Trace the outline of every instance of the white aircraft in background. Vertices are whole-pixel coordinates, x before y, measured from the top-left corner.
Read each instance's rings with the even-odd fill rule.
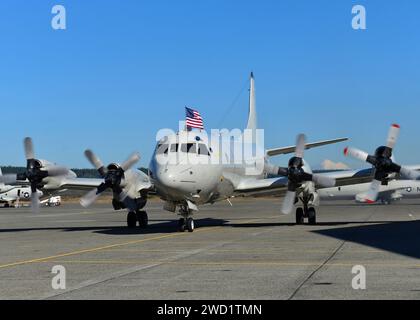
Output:
[[[0,203],[4,204],[4,207],[17,206],[19,205],[20,200],[29,200],[32,192],[30,188],[26,186],[6,185],[0,181]],[[42,196],[42,192],[37,190],[38,197]],[[2,176],[2,171],[0,167],[0,176]]]
[[[31,207],[34,212],[38,212],[40,203],[39,199],[43,192],[36,192],[39,190],[49,191],[62,189],[68,179],[72,180],[77,178],[76,174],[72,171],[64,167],[56,165],[48,161],[44,160],[36,159],[34,153],[33,143],[31,138],[28,137],[24,139],[24,147],[26,159],[27,161],[25,173],[15,174],[8,174],[0,176],[0,183],[7,184],[29,184],[30,190]]]
[[[394,201],[400,200],[404,198],[420,198],[420,181],[410,180],[390,180],[387,185],[380,185],[378,196],[375,202],[379,202],[383,204],[390,204]],[[354,200],[358,203],[366,203],[364,196],[365,196],[371,187],[371,183],[364,183],[360,184],[318,189],[318,194],[321,200]]]
[[[106,190],[111,190],[113,194],[112,204],[115,210],[127,209],[127,226],[132,227],[146,227],[148,222],[147,212],[142,211],[147,201],[147,194],[153,189],[164,202],[164,209],[180,214],[179,230],[192,232],[194,228],[193,214],[198,211],[199,206],[239,196],[248,196],[268,194],[287,191],[281,210],[288,215],[293,209],[295,204],[303,204],[296,209],[296,223],[301,224],[307,217],[310,224],[316,224],[316,212],[314,206],[319,205],[318,186],[329,187],[334,186],[336,179],[341,183],[360,183],[361,179],[366,177],[363,171],[345,171],[322,174],[313,174],[308,164],[303,158],[303,150],[343,141],[348,138],[329,140],[306,144],[304,134],[298,136],[297,145],[266,150],[262,154],[243,159],[241,163],[224,163],[218,160],[230,157],[227,153],[211,144],[206,133],[201,131],[182,131],[167,135],[158,142],[150,162],[148,175],[136,169],[130,169],[141,158],[136,152],[120,165],[114,162],[105,167],[100,159],[90,150],[85,151],[86,156],[99,173],[102,179],[90,179],[76,178],[75,174],[65,168],[56,166],[48,162],[35,159],[31,138],[26,138],[24,143],[27,162],[27,169],[25,174],[7,178],[19,181],[28,181],[33,189],[37,188],[42,190],[94,188],[81,199],[81,204],[86,207],[90,205]],[[246,128],[254,133],[257,129],[254,80],[251,73],[248,122]],[[290,160],[287,168],[278,167],[268,161],[271,156],[296,153]],[[248,166],[263,162],[263,169],[256,174],[247,174]],[[36,210],[39,205],[38,197],[33,197],[33,206]],[[282,177],[268,178],[269,175],[279,175]],[[191,162],[179,161],[187,157]],[[202,160],[211,160],[204,164]]]

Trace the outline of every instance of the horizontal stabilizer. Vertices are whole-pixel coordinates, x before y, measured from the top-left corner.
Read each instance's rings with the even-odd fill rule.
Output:
[[[270,156],[275,156],[283,154],[287,154],[294,153],[296,148],[296,146],[290,146],[286,147],[269,149],[266,151],[266,155],[272,157]],[[341,142],[346,141],[349,139],[347,138],[338,138],[340,139],[327,140],[311,143],[309,143],[305,144],[305,149],[309,149],[326,145],[333,144]]]

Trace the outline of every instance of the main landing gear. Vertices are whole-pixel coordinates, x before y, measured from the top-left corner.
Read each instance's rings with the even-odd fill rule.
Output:
[[[182,206],[180,210],[180,215],[183,217],[179,219],[178,224],[178,228],[179,232],[183,232],[187,230],[189,231],[187,232],[193,232],[195,227],[194,222],[192,215],[192,210],[185,206]]]
[[[138,221],[138,226],[141,228],[146,228],[148,225],[148,216],[146,211],[142,211],[138,210],[136,212],[132,211],[130,211],[127,215],[127,226],[130,228],[135,228]]]
[[[306,205],[303,206],[305,207],[298,207],[296,210],[296,223],[297,225],[304,224],[304,219],[307,218],[308,220],[308,224],[311,225],[315,225],[316,223],[316,211],[314,207],[309,207]]]

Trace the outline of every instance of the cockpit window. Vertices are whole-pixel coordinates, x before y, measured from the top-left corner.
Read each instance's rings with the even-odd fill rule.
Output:
[[[210,156],[210,154],[208,150],[206,145],[204,144],[198,144],[198,154],[201,155],[205,155]]]
[[[167,144],[160,144],[157,146],[156,153],[156,154],[160,155],[161,154],[166,154],[168,153],[169,145]]]
[[[185,144],[181,144],[181,152],[196,153],[196,144],[194,143],[189,143]]]
[[[179,144],[171,144],[170,151],[171,152],[178,152],[178,150]]]

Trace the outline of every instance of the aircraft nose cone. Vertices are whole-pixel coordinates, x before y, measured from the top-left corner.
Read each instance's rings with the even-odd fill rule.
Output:
[[[172,187],[176,184],[177,180],[175,174],[168,169],[164,169],[164,170],[159,171],[157,176],[158,182],[167,187]]]

